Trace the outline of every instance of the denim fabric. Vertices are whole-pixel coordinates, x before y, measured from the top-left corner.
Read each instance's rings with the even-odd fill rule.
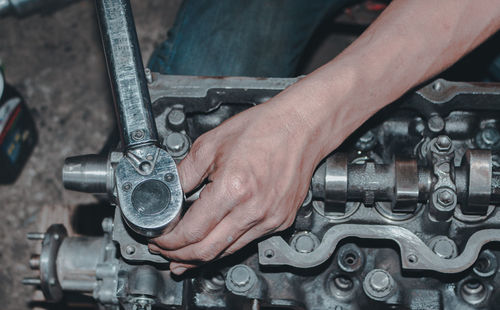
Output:
[[[175,24],[168,35],[168,39],[152,54],[148,67],[154,71],[166,74],[220,76],[288,77],[295,75],[302,54],[318,25],[332,12],[341,8],[354,0],[185,0],[179,10]]]

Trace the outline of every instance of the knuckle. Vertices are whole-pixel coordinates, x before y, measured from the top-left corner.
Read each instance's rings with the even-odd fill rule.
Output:
[[[205,236],[205,234],[200,230],[187,230],[183,232],[183,236],[186,241],[190,243],[193,243],[201,241]]]
[[[260,223],[261,222],[265,220],[267,216],[267,214],[263,208],[253,208],[251,209],[250,209],[247,216],[247,220],[252,224]]]
[[[227,189],[230,196],[239,202],[245,201],[251,198],[255,191],[255,187],[253,184],[251,176],[247,173],[240,170],[241,171],[235,171],[226,177],[225,181],[225,185]]]
[[[266,229],[270,231],[278,229],[279,227],[283,225],[284,221],[281,217],[277,216],[270,216],[266,221],[264,225]]]
[[[202,261],[203,262],[208,262],[214,260],[217,255],[217,253],[210,247],[203,247],[198,250],[197,253],[198,260]]]

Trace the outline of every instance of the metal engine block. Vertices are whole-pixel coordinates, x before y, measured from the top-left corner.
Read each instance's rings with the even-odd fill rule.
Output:
[[[171,276],[166,259],[147,251],[146,237],[128,224],[117,206],[114,219],[108,218],[103,221],[104,237],[67,236],[64,227],[55,224],[45,233],[31,234],[28,238],[44,240],[42,253],[31,260],[32,267],[41,271],[38,278],[26,279],[26,283],[39,284],[48,300],[60,300],[65,291],[88,293],[105,309],[149,309],[153,308],[196,309],[367,309],[496,309],[500,301],[500,276],[497,272],[500,252],[494,241],[500,241],[500,215],[496,207],[500,202],[500,159],[496,153],[500,148],[499,115],[500,85],[437,81],[408,95],[379,113],[355,133],[318,167],[312,179],[309,193],[298,213],[294,225],[283,233],[262,239],[230,257],[206,265],[184,277]],[[299,79],[218,78],[167,76],[147,72],[157,130],[164,149],[178,162],[188,153],[192,141],[238,112],[265,101]],[[113,152],[106,158],[93,155],[75,157],[67,160],[63,171],[64,185],[70,189],[91,192],[108,193],[112,202],[117,203],[116,169],[123,156],[121,152]],[[194,195],[186,200],[186,209]],[[173,176],[165,173],[166,181]]]
[[[104,235],[100,237],[68,236],[63,225],[53,225],[44,233],[30,233],[28,239],[42,240],[42,252],[30,260],[31,267],[40,271],[38,276],[25,279],[25,283],[39,286],[49,301],[61,301],[66,292],[88,294],[104,309],[306,309],[498,309],[500,302],[499,248],[494,243],[500,241],[500,156],[500,84],[474,84],[438,80],[415,92],[411,92],[373,117],[318,167],[311,181],[310,190],[291,228],[281,233],[259,240],[230,256],[177,278],[170,273],[167,260],[148,251],[146,240],[172,228],[197,195],[185,198],[180,185],[176,164],[188,153],[192,142],[233,115],[267,100],[299,79],[222,78],[166,76],[144,71],[129,0],[97,0],[97,13],[110,75],[121,138],[121,146],[106,157],[87,155],[67,159],[63,171],[63,181],[66,188],[85,192],[106,194],[115,209],[114,218],[106,218],[102,223]]]

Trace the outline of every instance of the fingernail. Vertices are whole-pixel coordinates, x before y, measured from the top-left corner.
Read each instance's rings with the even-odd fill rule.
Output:
[[[158,251],[154,250],[150,248],[149,247],[149,252],[152,254],[157,255],[162,254]]]
[[[188,269],[184,267],[178,267],[174,269],[173,268],[172,272],[177,275],[181,275],[183,273]]]

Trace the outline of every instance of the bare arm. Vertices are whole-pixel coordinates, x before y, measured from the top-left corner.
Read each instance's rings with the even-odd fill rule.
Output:
[[[171,263],[172,272],[179,274],[199,263],[232,253],[262,235],[285,229],[293,223],[296,212],[306,194],[315,167],[323,158],[337,147],[356,129],[377,111],[398,98],[408,90],[448,67],[500,28],[500,5],[498,0],[395,0],[367,30],[364,34],[340,55],[330,62],[267,102],[237,115],[198,139],[194,144],[191,153],[178,165],[184,191],[188,192],[206,178],[211,181],[174,230],[154,240],[151,249],[183,263]]]

